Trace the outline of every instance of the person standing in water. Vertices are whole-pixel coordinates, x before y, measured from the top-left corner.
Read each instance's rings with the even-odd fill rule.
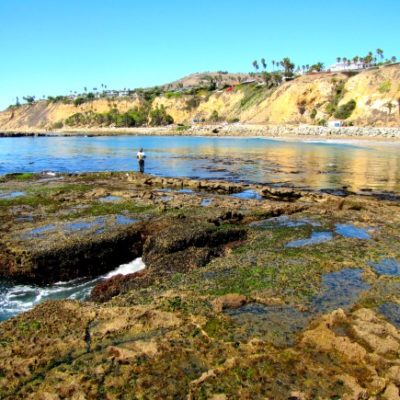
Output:
[[[144,169],[145,161],[146,156],[143,150],[143,148],[140,148],[139,152],[137,153],[137,157],[139,165],[139,169],[140,173],[144,173]]]

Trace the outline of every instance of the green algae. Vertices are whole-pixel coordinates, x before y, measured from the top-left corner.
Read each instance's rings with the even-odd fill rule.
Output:
[[[113,203],[90,203],[87,208],[73,212],[64,218],[73,219],[90,216],[97,216],[113,214],[122,214],[126,212],[134,214],[150,213],[156,211],[156,207],[153,206],[131,201],[123,201],[125,202]]]
[[[33,331],[36,331],[40,329],[41,327],[41,323],[38,321],[32,320],[34,321],[25,322],[21,322],[18,326],[18,330],[27,334],[29,334]]]
[[[206,323],[203,327],[204,331],[212,338],[229,342],[233,342],[235,339],[234,330],[234,326],[230,319],[223,316],[219,316],[217,317],[213,317],[208,319]]]
[[[40,176],[38,174],[27,172],[23,173],[19,173],[7,174],[1,177],[0,178],[0,182],[17,181],[29,181],[37,179],[39,179]]]
[[[22,173],[14,176],[13,179],[14,179],[18,181],[24,181],[31,180],[35,178],[35,174],[33,173]]]
[[[55,206],[59,203],[56,200],[50,197],[40,196],[32,194],[28,194],[26,195],[10,199],[0,199],[0,207],[6,207],[19,206],[24,205],[33,207],[46,206]]]

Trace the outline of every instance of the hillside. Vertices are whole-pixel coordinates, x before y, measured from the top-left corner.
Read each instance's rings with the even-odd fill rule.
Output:
[[[58,128],[115,126],[115,116],[120,116],[118,126],[124,126],[123,113],[133,109],[140,114],[145,110],[151,116],[151,110],[163,110],[173,118],[175,124],[190,124],[194,121],[238,121],[253,124],[309,124],[322,125],[331,120],[342,119],[347,125],[368,126],[400,126],[400,64],[368,70],[357,74],[331,73],[319,73],[304,75],[275,87],[268,87],[257,82],[246,83],[249,77],[245,74],[224,74],[218,73],[194,74],[156,90],[139,91],[127,97],[94,99],[76,106],[71,101],[67,104],[60,102],[51,103],[44,100],[6,110],[0,113],[0,130],[4,131],[41,129],[48,130]],[[152,123],[157,126],[157,118],[147,117],[140,120],[142,124]],[[204,85],[218,79],[217,87],[212,90]],[[134,115],[130,126],[138,126],[138,121]],[[234,85],[232,89],[226,89],[226,85]],[[109,114],[113,113],[114,119],[110,121]]]

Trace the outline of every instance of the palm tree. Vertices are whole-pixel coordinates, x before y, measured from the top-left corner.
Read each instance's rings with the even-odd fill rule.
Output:
[[[370,52],[364,57],[364,61],[365,65],[370,66],[372,62],[373,58],[372,56],[372,52]]]
[[[287,57],[285,57],[280,63],[281,65],[284,69],[286,77],[287,76],[291,76],[295,67],[295,64],[291,62],[291,60]]]
[[[257,72],[259,68],[259,66],[257,60],[254,60],[252,64],[253,66],[256,70]]]
[[[336,59],[337,63],[340,63],[341,61],[341,57],[337,57]]]
[[[312,65],[310,69],[312,71],[321,72],[323,69],[324,68],[324,64],[322,62],[318,62],[318,63]]]
[[[397,59],[397,57],[396,56],[392,56],[391,58],[391,62],[394,63],[396,63]]]
[[[275,67],[275,60],[272,60],[273,70]]]
[[[380,56],[380,57],[382,61],[384,57],[383,54],[383,50],[379,48],[376,50],[376,54]]]
[[[264,70],[265,70],[267,66],[266,62],[264,58],[261,58],[261,64]]]

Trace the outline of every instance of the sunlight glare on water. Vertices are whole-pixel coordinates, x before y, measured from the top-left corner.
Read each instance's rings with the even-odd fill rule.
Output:
[[[125,171],[138,169],[135,155],[139,147],[143,147],[147,155],[145,172],[161,176],[201,178],[206,179],[225,179],[235,181],[245,181],[285,185],[315,189],[346,187],[353,191],[367,190],[400,192],[400,142],[356,141],[316,141],[294,140],[289,141],[261,138],[235,138],[167,136],[117,136],[113,137],[40,137],[0,138],[0,174],[15,172],[40,172],[46,170],[61,172],[105,171]]]

